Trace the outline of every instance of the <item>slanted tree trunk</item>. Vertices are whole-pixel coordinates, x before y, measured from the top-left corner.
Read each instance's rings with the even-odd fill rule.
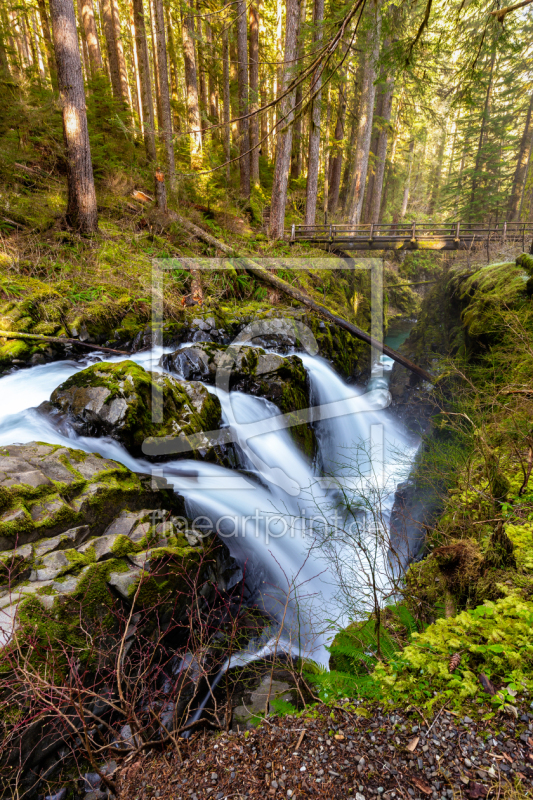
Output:
[[[51,35],[47,10],[45,0],[38,0],[38,6],[41,25],[45,45],[47,61],[51,80],[53,88],[57,87],[57,78],[55,58]]]
[[[318,190],[318,181],[320,150],[320,131],[322,105],[321,98],[321,90],[322,78],[319,66],[311,81],[311,93],[316,93],[311,105],[308,150],[308,168],[306,188],[306,201],[304,221],[305,225],[315,225]],[[324,0],[314,0],[313,20],[314,28],[314,49],[318,50],[323,39]]]
[[[150,161],[156,161],[155,123],[151,84],[150,68],[143,0],[133,0],[133,16],[141,93],[144,142],[148,159]]]
[[[386,80],[386,84],[382,98],[381,111],[381,128],[379,132],[378,142],[377,146],[375,167],[371,198],[369,206],[368,222],[378,224],[379,222],[387,153],[387,149],[391,115],[394,85],[393,79],[390,75]]]
[[[237,32],[238,83],[239,109],[239,147],[240,157],[239,161],[240,173],[240,195],[245,198],[250,198],[250,180],[251,176],[250,169],[251,164],[250,157],[250,130],[249,119],[243,119],[248,113],[248,103],[249,99],[248,90],[248,47],[247,24],[247,9],[246,0],[237,0],[236,7],[237,18],[236,22]]]
[[[56,60],[58,83],[62,106],[63,126],[66,149],[67,161],[68,202],[66,218],[70,226],[83,233],[96,232],[98,225],[97,206],[86,114],[86,103],[81,62],[76,29],[76,21],[73,0],[49,0]]]
[[[11,73],[4,40],[4,32],[0,22],[0,82],[5,83],[12,83],[12,77]]]
[[[162,120],[162,136],[165,148],[168,177],[171,189],[173,189],[175,180],[175,165],[171,108],[167,58],[166,53],[165,18],[162,0],[154,0],[154,25],[156,37],[158,82]]]
[[[92,74],[95,75],[103,69],[102,59],[95,18],[93,0],[81,0],[80,7],[82,22],[84,28]],[[39,1],[44,3],[44,0]]]
[[[259,185],[259,120],[256,112],[259,107],[259,17],[258,6],[257,2],[251,4],[249,8],[249,38],[250,84],[250,111],[253,115],[250,119],[250,147],[252,151],[250,155],[251,167],[251,185]]]
[[[231,178],[231,136],[230,121],[231,117],[230,96],[229,52],[229,39],[227,27],[225,27],[223,34],[223,122],[224,120],[223,135],[224,149],[226,164],[226,179],[229,185]]]
[[[343,156],[343,142],[345,130],[345,123],[347,102],[345,81],[341,81],[339,85],[338,106],[333,146],[330,157],[328,211],[333,214],[338,207],[341,180]]]
[[[111,82],[113,94],[114,98],[119,102],[124,100],[122,92],[122,87],[119,62],[115,34],[115,29],[113,5],[113,0],[102,0],[102,11],[103,23]]]
[[[508,221],[519,221],[519,210],[527,173],[527,166],[530,158],[533,136],[533,128],[531,124],[531,120],[533,109],[533,95],[532,93],[528,108],[523,132],[520,143],[516,168],[514,174],[512,187],[508,205]]]
[[[278,239],[283,237],[292,144],[292,127],[295,97],[293,91],[286,95],[279,105],[279,119],[282,120],[278,129],[275,164],[270,217],[269,232],[271,238]],[[284,62],[282,88],[283,92],[288,88],[294,71],[294,61],[296,57],[299,25],[300,0],[287,0],[286,11]]]
[[[372,132],[375,95],[376,65],[379,54],[381,23],[381,9],[376,5],[375,21],[368,33],[368,46],[365,61],[361,93],[359,122],[355,158],[354,172],[348,218],[349,224],[358,224],[360,221],[369,161],[370,147]]]
[[[193,169],[201,168],[202,156],[202,139],[201,120],[198,93],[198,84],[194,38],[194,24],[192,14],[182,15],[182,34],[185,77],[187,96],[188,121],[190,132],[190,145],[191,165]]]

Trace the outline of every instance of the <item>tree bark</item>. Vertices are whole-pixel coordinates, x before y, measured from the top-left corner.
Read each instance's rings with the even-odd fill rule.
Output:
[[[217,92],[216,85],[216,76],[214,70],[214,66],[217,60],[213,47],[213,33],[211,23],[206,19],[205,26],[208,56],[208,65],[207,74],[208,85],[209,107],[209,112],[212,122],[217,123],[218,119]]]
[[[156,161],[155,123],[151,84],[150,68],[144,11],[143,0],[133,0],[133,15],[139,72],[143,118],[143,128],[144,140],[148,161]]]
[[[250,198],[250,181],[251,177],[250,170],[251,163],[249,150],[250,146],[250,128],[249,119],[241,119],[249,112],[248,105],[249,100],[248,87],[248,47],[247,24],[247,7],[246,0],[237,0],[236,7],[237,18],[236,22],[237,36],[238,82],[239,110],[239,149],[240,157],[239,161],[240,175],[240,195],[245,198]]]
[[[249,11],[249,45],[250,79],[250,113],[256,112],[259,107],[259,21],[258,2],[250,4]],[[259,185],[259,122],[257,112],[250,119],[250,147],[252,151],[250,155],[251,167],[251,185]]]
[[[46,52],[47,59],[51,82],[53,87],[57,88],[57,76],[54,51],[51,35],[47,10],[45,0],[38,0],[38,6]]]
[[[293,91],[286,95],[279,105],[279,117],[281,121],[278,131],[270,218],[269,233],[271,238],[278,239],[283,237],[292,144],[292,127],[295,97]],[[286,9],[286,27],[284,58],[283,82],[282,91],[286,91],[292,78],[297,49],[300,4],[300,0],[287,0]]]
[[[190,147],[191,165],[193,169],[201,168],[202,158],[202,139],[201,120],[198,93],[198,83],[194,42],[194,24],[192,14],[182,15],[182,34],[185,77],[187,92],[188,121],[190,132]]]
[[[362,70],[358,69],[358,77],[355,84],[350,105],[350,110],[348,115],[350,120],[350,134],[346,154],[344,172],[339,197],[339,201],[342,207],[343,213],[345,212],[351,183],[351,173],[353,169],[353,157],[354,157],[358,126],[357,112],[359,96],[358,98],[358,87],[361,81],[358,78],[362,78]]]
[[[311,104],[308,149],[308,168],[306,188],[306,201],[304,221],[305,225],[315,225],[318,190],[318,181],[320,150],[321,122],[321,112],[322,108],[321,93],[322,78],[319,66],[311,81],[311,92],[316,94]],[[324,0],[314,0],[313,20],[314,32],[313,41],[315,50],[319,50],[323,37],[324,7]]]
[[[73,0],[50,0],[50,8],[55,49],[58,81],[62,107],[63,123],[67,160],[68,201],[67,220],[72,227],[83,233],[96,232],[98,225],[97,207],[86,113],[86,105],[81,62],[78,44]]]
[[[381,9],[376,5],[376,16],[375,21],[368,33],[368,47],[365,60],[360,103],[360,110],[353,180],[348,218],[350,224],[358,224],[360,221],[369,161],[370,147],[372,132],[375,95],[376,65],[379,54],[381,23]]]
[[[229,56],[229,40],[227,27],[225,27],[223,34],[223,122],[224,120],[223,135],[224,149],[226,164],[226,179],[229,185],[231,178],[231,138],[230,121],[231,117],[230,96]]]
[[[345,129],[346,110],[347,106],[346,87],[344,80],[340,82],[339,89],[337,117],[334,135],[333,149],[330,156],[329,183],[328,212],[333,213],[337,210],[339,199],[343,157],[343,144]]]
[[[4,32],[1,26],[0,28],[0,81],[9,83],[12,81],[12,77],[4,41]]]
[[[174,189],[175,175],[175,165],[171,109],[167,59],[166,52],[165,20],[162,0],[154,0],[154,25],[156,36],[158,82],[162,119],[162,136],[165,147],[166,160],[168,177],[171,189]]]
[[[368,222],[376,224],[379,223],[385,171],[387,151],[392,105],[394,86],[394,79],[389,75],[386,80],[386,86],[382,97],[381,114],[381,128],[379,134],[377,147],[375,168],[372,192],[369,208]]]
[[[527,167],[530,157],[532,145],[533,132],[531,124],[531,119],[533,111],[533,95],[532,93],[528,108],[523,132],[520,143],[517,162],[508,206],[508,220],[514,222],[519,220],[519,210],[527,173]]]
[[[95,75],[103,69],[102,58],[96,25],[94,11],[93,0],[81,0],[80,7],[82,22],[84,28],[92,74]],[[44,4],[44,0],[38,1]]]

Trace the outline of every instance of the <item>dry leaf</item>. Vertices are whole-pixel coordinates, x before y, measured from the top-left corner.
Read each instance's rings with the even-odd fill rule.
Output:
[[[413,752],[416,748],[419,742],[420,738],[419,736],[416,736],[408,743],[407,748],[408,751]]]
[[[425,794],[429,795],[433,793],[432,789],[426,782],[419,778],[413,777],[411,780],[414,785],[421,791]]]
[[[340,734],[335,734],[334,738],[337,740],[342,741],[345,739],[344,735]]]
[[[470,798],[475,799],[480,798],[484,798],[488,793],[488,788],[479,783],[471,783],[467,791]]]

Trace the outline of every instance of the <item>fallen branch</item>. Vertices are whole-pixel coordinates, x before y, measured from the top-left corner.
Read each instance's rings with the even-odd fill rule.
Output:
[[[78,345],[92,349],[112,353],[118,355],[130,355],[126,352],[98,345],[91,344],[77,339],[62,337],[57,337],[19,332],[4,331],[0,330],[0,338],[13,339],[27,339],[60,344],[73,344]]]
[[[389,357],[426,381],[432,382],[433,378],[429,373],[386,345],[374,339],[371,335],[344,319],[334,314],[326,307],[314,301],[310,297],[289,284],[266,269],[258,265],[248,257],[238,258],[244,269],[259,279],[273,286],[285,294],[305,305],[347,331],[352,335],[381,351]],[[228,255],[234,255],[233,249],[209,234],[177,213],[170,210],[168,214],[169,218],[177,222],[196,237]]]

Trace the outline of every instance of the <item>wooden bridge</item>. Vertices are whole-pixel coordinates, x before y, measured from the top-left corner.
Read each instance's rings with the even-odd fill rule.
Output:
[[[435,224],[429,223],[371,224],[337,224],[308,226],[294,224],[286,236],[291,243],[304,242],[325,246],[329,249],[354,250],[477,250],[485,246],[488,253],[491,245],[510,243],[519,244],[525,252],[526,246],[533,254],[533,223],[511,222],[502,222],[493,224],[456,222]]]

